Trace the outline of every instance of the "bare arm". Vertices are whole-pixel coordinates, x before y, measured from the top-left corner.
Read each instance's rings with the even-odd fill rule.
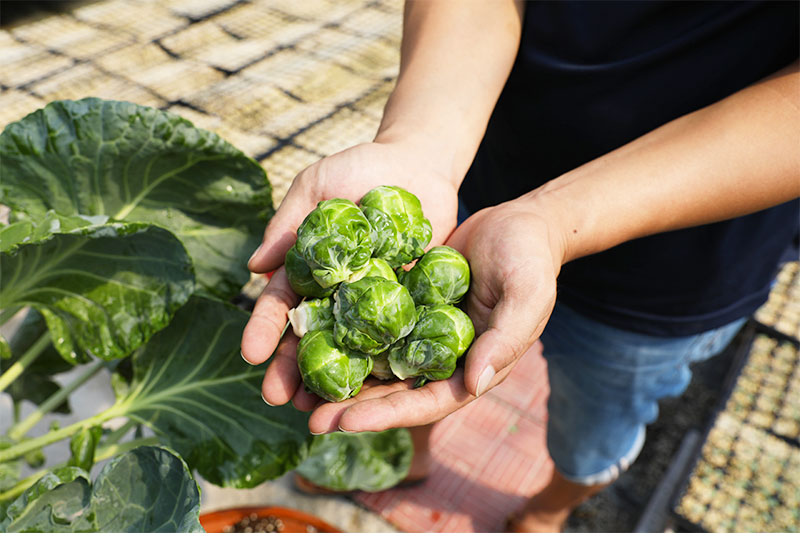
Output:
[[[405,4],[401,62],[397,86],[387,103],[376,141],[381,143],[397,141],[414,143],[421,158],[428,159],[456,186],[460,184],[474,157],[493,109],[507,79],[518,50],[521,34],[523,2],[508,0],[456,0],[412,1]]]
[[[584,255],[600,252],[628,240],[666,231],[724,220],[765,209],[800,196],[800,76],[796,63],[787,68],[714,104],[679,118],[606,155],[577,168],[519,199],[519,206],[547,216],[564,245],[562,263]]]

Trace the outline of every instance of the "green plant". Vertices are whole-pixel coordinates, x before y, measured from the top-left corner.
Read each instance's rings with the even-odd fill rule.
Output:
[[[170,113],[129,103],[92,99],[54,102],[5,128],[0,137],[0,203],[10,208],[9,223],[0,227],[0,323],[22,321],[11,338],[0,340],[0,390],[12,398],[16,416],[0,440],[0,531],[199,531],[199,489],[192,472],[220,486],[252,487],[293,469],[310,453],[307,416],[288,405],[274,408],[263,404],[259,391],[265,368],[249,366],[239,355],[239,342],[249,313],[230,303],[250,277],[243,262],[254,249],[273,210],[269,180],[260,165],[217,136]],[[117,401],[97,414],[31,439],[27,433],[51,412],[69,413],[70,394],[107,369]],[[70,461],[44,465],[41,448],[56,442],[70,443]],[[79,375],[70,383],[60,387],[53,376],[77,367]],[[38,406],[23,419],[19,411],[24,400]],[[92,467],[107,459],[105,466],[92,481]],[[125,424],[112,429],[108,423],[115,419]]]

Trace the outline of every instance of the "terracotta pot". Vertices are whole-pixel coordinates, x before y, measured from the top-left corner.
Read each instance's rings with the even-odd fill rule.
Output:
[[[283,524],[282,533],[307,533],[311,532],[332,533],[341,533],[338,529],[315,516],[292,509],[280,507],[257,507],[239,507],[201,514],[200,522],[207,533],[224,533],[227,527],[232,526],[245,518],[255,514],[259,519],[270,516],[280,519]]]

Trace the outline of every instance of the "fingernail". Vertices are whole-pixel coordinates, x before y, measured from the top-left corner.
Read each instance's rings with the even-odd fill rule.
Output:
[[[261,397],[264,403],[271,407],[274,406],[274,405],[268,402],[262,392]]]
[[[240,355],[243,360],[250,365],[253,366],[258,365],[249,361],[243,354],[241,350],[240,351]]]
[[[344,433],[356,433],[353,431],[347,430],[341,427],[339,427],[338,430]]]
[[[482,371],[479,377],[478,382],[476,389],[476,396],[481,396],[487,389],[492,379],[495,375],[495,370],[493,366],[489,365]]]
[[[248,266],[252,260],[256,257],[261,250],[263,246],[263,244],[260,244],[256,249],[251,256],[248,261]]]

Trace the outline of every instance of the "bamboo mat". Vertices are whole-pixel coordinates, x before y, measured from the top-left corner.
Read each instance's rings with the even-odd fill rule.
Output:
[[[392,87],[398,69],[402,3],[398,0],[110,0],[84,3],[70,11],[51,13],[0,30],[0,127],[54,100],[92,96],[127,101],[172,111],[203,127],[216,132],[265,166],[274,188],[274,202],[279,204],[296,173],[324,156],[373,138],[379,124],[382,107]]]

